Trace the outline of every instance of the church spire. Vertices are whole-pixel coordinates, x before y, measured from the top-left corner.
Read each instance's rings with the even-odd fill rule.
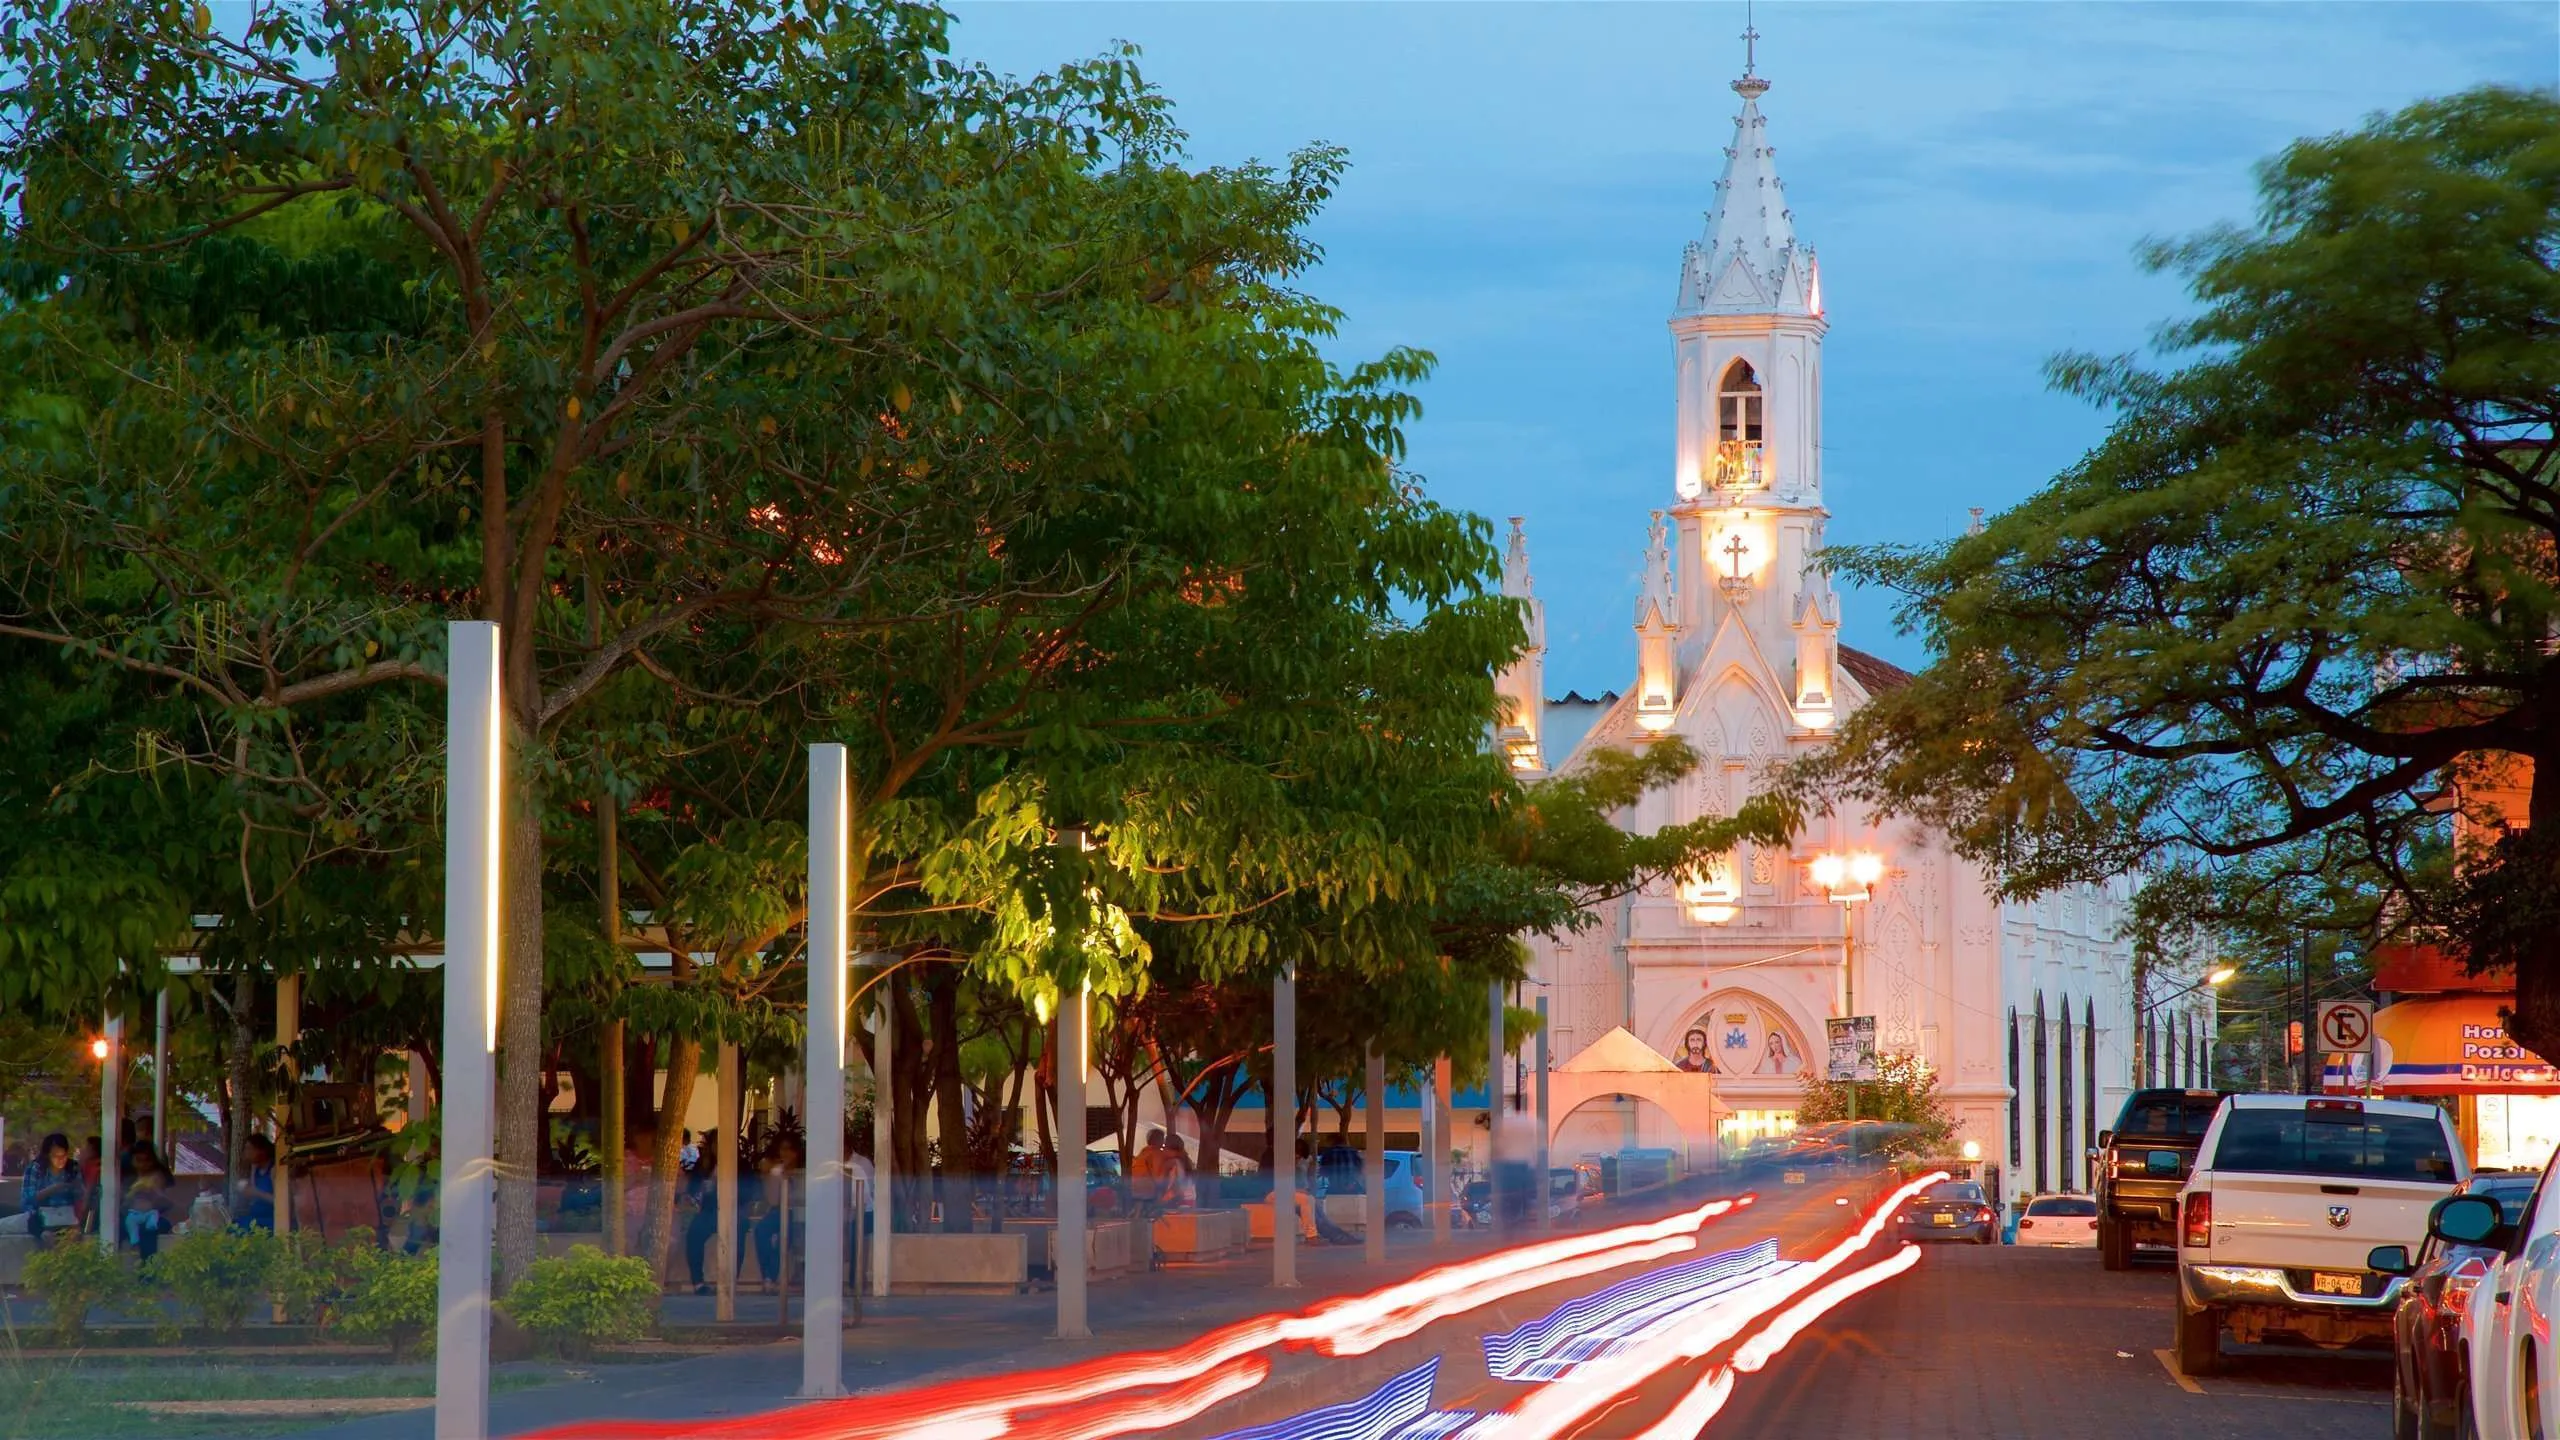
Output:
[[[1686,250],[1675,314],[1815,315],[1820,308],[1813,252],[1798,244],[1758,102],[1772,86],[1756,73],[1756,27],[1746,30],[1746,68],[1730,87],[1741,97],[1742,106],[1703,235]]]

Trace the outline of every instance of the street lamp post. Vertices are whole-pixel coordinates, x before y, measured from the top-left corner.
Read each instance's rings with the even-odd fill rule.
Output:
[[[1873,852],[1861,851],[1846,853],[1826,852],[1816,856],[1809,867],[1813,880],[1824,889],[1829,899],[1840,906],[1843,922],[1843,962],[1842,1017],[1850,1021],[1855,1035],[1854,945],[1850,907],[1871,899],[1872,888],[1886,873],[1882,858]],[[1848,1082],[1847,1120],[1857,1120],[1858,1085],[1854,1068]]]
[[[2137,1033],[2141,1033],[2143,1020],[2153,1011],[2170,1002],[2201,990],[2218,989],[2236,977],[2238,970],[2236,966],[2225,964],[2214,967],[2204,975],[2169,993],[2144,1001],[2137,996],[2135,1019]],[[2141,1061],[2146,1072],[2156,1069],[2147,1044]],[[2149,1076],[2136,1077],[2148,1082]]]

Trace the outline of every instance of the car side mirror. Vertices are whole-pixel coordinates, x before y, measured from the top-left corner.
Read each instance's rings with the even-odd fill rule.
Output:
[[[2384,1245],[2375,1247],[2368,1252],[2367,1268],[2386,1275],[2401,1276],[2411,1273],[2413,1267],[2408,1249],[2403,1245]]]
[[[2180,1152],[2169,1150],[2153,1150],[2146,1153],[2145,1167],[2149,1174],[2163,1176],[2175,1176],[2181,1168],[2183,1158]]]
[[[2478,1195],[2457,1194],[2438,1201],[2429,1215],[2428,1230],[2432,1236],[2449,1243],[2504,1249],[2512,1242],[2512,1228],[2504,1223],[2502,1211],[2495,1201]]]
[[[2113,1141],[2113,1130],[2100,1130],[2097,1139],[2098,1146],[2103,1149],[2111,1146]]]

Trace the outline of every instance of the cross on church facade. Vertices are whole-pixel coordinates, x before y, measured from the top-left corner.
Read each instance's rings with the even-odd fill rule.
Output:
[[[1742,563],[1750,549],[1740,534],[1733,534],[1724,548],[1731,561],[1731,579],[1735,581],[1743,580]]]

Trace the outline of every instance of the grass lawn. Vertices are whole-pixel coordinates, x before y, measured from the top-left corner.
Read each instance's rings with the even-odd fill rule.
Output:
[[[119,1407],[118,1401],[255,1399],[262,1400],[422,1397],[432,1394],[432,1366],[424,1363],[333,1366],[280,1364],[43,1360],[19,1358],[0,1348],[0,1440],[123,1440],[127,1437],[246,1437],[276,1435],[349,1418],[344,1412],[281,1416],[161,1414]],[[495,1388],[510,1389],[545,1383],[546,1376],[518,1374],[495,1377]]]

